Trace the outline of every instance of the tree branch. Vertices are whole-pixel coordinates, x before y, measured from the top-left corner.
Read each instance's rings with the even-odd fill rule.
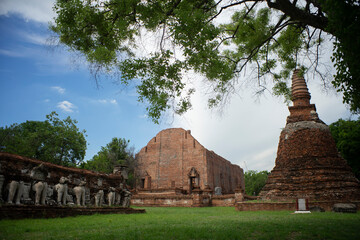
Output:
[[[328,20],[325,16],[321,15],[315,15],[305,11],[293,4],[288,0],[266,0],[267,4],[270,8],[276,9],[281,11],[287,15],[292,19],[300,22],[304,24],[305,25],[307,25],[326,31],[327,23],[328,25]]]
[[[221,14],[223,10],[224,10],[228,8],[233,7],[237,5],[240,5],[247,2],[255,2],[264,1],[262,0],[242,0],[242,1],[230,4],[223,7],[221,7],[221,8],[217,14],[216,14],[211,18],[207,21],[207,23],[211,22],[213,20]]]
[[[238,73],[242,71],[242,70],[245,66],[259,50],[264,44],[272,39],[278,33],[285,27],[296,23],[289,20],[288,20],[277,29],[274,29],[274,31],[269,37],[264,40],[250,51],[250,54],[245,58],[243,58],[239,59],[235,65],[235,69],[237,64],[238,63],[242,60],[245,60],[245,64],[244,62],[238,71],[234,71]]]

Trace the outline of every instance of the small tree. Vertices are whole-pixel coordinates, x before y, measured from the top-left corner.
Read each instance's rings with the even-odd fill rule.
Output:
[[[267,178],[269,173],[268,171],[263,171],[259,172],[255,170],[250,170],[244,173],[245,180],[245,191],[247,195],[253,196],[257,196],[266,183]]]
[[[105,147],[101,147],[101,150],[95,155],[94,155],[92,159],[82,164],[80,168],[106,173],[112,173],[115,166],[122,165],[126,165],[128,168],[128,180],[127,184],[133,187],[134,177],[134,170],[136,166],[134,155],[134,147],[129,147],[130,140],[126,140],[125,138],[118,138],[114,137],[110,143],[108,143]]]
[[[356,121],[346,120],[340,119],[329,126],[333,137],[336,143],[337,148],[341,155],[347,162],[352,169],[358,179],[360,179],[360,118]]]
[[[29,121],[19,124],[13,124],[8,127],[0,127],[0,145],[1,151],[17,154],[28,157],[65,166],[75,166],[81,163],[84,159],[86,148],[85,130],[80,131],[76,125],[77,121],[73,120],[69,117],[63,120],[59,120],[57,112],[53,112],[46,116],[46,121]]]

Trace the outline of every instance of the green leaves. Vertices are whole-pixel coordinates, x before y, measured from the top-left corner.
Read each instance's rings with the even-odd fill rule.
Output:
[[[339,119],[339,120],[329,125],[330,130],[332,135],[334,139],[338,150],[342,156],[347,162],[352,169],[356,177],[360,180],[360,154],[359,156],[360,148],[360,119],[354,121],[348,120]]]
[[[173,52],[167,51],[155,54],[153,57],[134,60],[126,60],[119,64],[119,70],[123,73],[122,78],[125,83],[135,78],[139,78],[143,80],[137,87],[137,91],[139,94],[139,101],[151,103],[147,110],[149,115],[156,123],[161,114],[172,106],[169,102],[171,99],[178,98],[180,103],[179,108],[175,111],[186,111],[190,106],[186,104],[187,96],[183,97],[181,95],[184,85],[181,80],[181,71],[183,67],[183,63],[177,60],[172,61],[171,57]]]
[[[48,119],[42,122],[38,121],[29,121],[19,124],[14,124],[9,127],[0,127],[0,141],[1,151],[17,154],[65,166],[76,166],[84,159],[86,148],[85,130],[80,131],[76,125],[77,121],[73,120],[69,117],[63,120],[60,120],[56,112],[53,112],[45,117]]]
[[[253,170],[248,170],[250,171],[246,171],[244,175],[245,181],[245,191],[247,195],[253,196],[257,196],[266,183],[266,181],[268,177],[269,172],[267,171],[260,171],[260,172]]]
[[[112,173],[115,166],[120,165],[125,165],[130,161],[134,159],[133,154],[130,149],[128,145],[130,141],[123,138],[118,138],[114,137],[111,142],[106,145],[105,147],[101,147],[101,149],[92,159],[85,162],[81,165],[82,168],[90,170],[95,171],[106,173]]]
[[[330,32],[336,37],[333,50],[332,60],[336,69],[336,73],[332,82],[332,83],[338,90],[338,91],[343,93],[343,101],[350,105],[350,109],[355,113],[360,113],[360,66],[359,68],[360,60],[360,9],[359,2],[355,0],[338,1],[334,0],[330,0],[326,1],[322,1],[324,8],[328,15],[329,22],[326,30]]]
[[[290,74],[295,68],[319,72],[319,49],[323,42],[321,36],[322,31],[326,31],[336,37],[333,60],[338,71],[332,84],[344,93],[344,101],[350,104],[352,110],[356,111],[360,105],[359,66],[359,26],[360,12],[355,0],[310,1],[310,0],[290,2],[286,0],[269,1],[214,1],[170,0],[149,1],[131,0],[88,1],[72,0],[57,0],[54,8],[57,14],[52,30],[59,35],[60,42],[83,54],[94,69],[95,74],[100,72],[111,73],[115,70],[121,71],[121,83],[126,85],[133,81],[137,85],[140,101],[147,104],[148,116],[157,124],[161,114],[171,109],[180,114],[191,108],[191,97],[182,76],[190,71],[205,77],[213,88],[213,93],[209,101],[209,106],[216,106],[230,93],[235,92],[235,86],[246,69],[250,68],[260,88],[264,88],[263,84],[271,78],[274,83],[274,94],[289,97],[286,83],[290,78]],[[140,44],[148,46],[150,54],[146,55],[139,53],[139,40],[143,33],[152,33],[157,36],[155,47],[145,40]],[[231,21],[225,24],[218,21],[222,16],[230,13]]]

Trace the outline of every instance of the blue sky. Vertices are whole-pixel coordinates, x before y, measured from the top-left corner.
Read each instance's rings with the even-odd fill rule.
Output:
[[[0,9],[0,127],[29,120],[45,121],[45,116],[55,110],[62,120],[68,116],[78,121],[78,127],[87,131],[88,150],[85,160],[89,159],[115,137],[127,138],[137,151],[145,146],[150,139],[163,129],[173,127],[180,127],[191,130],[192,134],[202,145],[247,170],[271,170],[274,166],[278,142],[281,130],[286,125],[286,118],[289,114],[288,109],[281,99],[266,93],[259,99],[253,96],[256,90],[250,86],[242,86],[221,112],[209,110],[206,106],[207,99],[205,86],[203,92],[196,92],[193,98],[193,109],[183,116],[174,116],[171,112],[163,118],[160,125],[153,124],[146,116],[145,106],[137,102],[137,96],[134,88],[125,89],[113,83],[111,79],[104,78],[98,88],[84,63],[76,59],[76,55],[69,53],[66,49],[49,47],[46,42],[51,35],[47,25],[54,15],[52,8],[53,0],[0,0]],[[340,119],[355,118],[342,103],[342,96],[330,88],[325,91],[320,80],[309,76],[305,76],[312,97],[311,102],[316,104],[319,116],[325,123],[329,124]],[[189,76],[201,87],[202,81],[198,76]],[[331,53],[331,49],[324,49],[325,52]]]
[[[48,24],[24,19],[20,14],[11,14],[7,16],[0,16],[0,30],[1,34],[0,45],[0,86],[1,90],[0,119],[1,126],[9,125],[13,123],[19,123],[29,120],[45,120],[45,116],[55,110],[62,119],[70,116],[78,121],[78,127],[87,131],[88,150],[85,160],[89,159],[114,137],[123,137],[131,141],[130,145],[134,145],[138,149],[144,146],[163,127],[154,124],[145,117],[146,112],[144,106],[138,103],[135,90],[130,88],[121,90],[120,86],[113,84],[112,80],[106,79],[101,80],[98,86],[86,67],[79,62],[72,64],[73,57],[64,49],[55,49],[44,44],[49,37]]]

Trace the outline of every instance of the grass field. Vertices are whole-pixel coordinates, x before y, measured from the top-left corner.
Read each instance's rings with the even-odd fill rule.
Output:
[[[323,213],[297,214],[287,211],[265,212],[238,212],[232,207],[213,207],[209,208],[146,208],[147,214],[115,215],[103,215],[83,216],[53,219],[0,220],[0,239],[79,239],[169,239],[356,239],[360,239],[360,213],[354,214],[347,214],[327,212]]]

